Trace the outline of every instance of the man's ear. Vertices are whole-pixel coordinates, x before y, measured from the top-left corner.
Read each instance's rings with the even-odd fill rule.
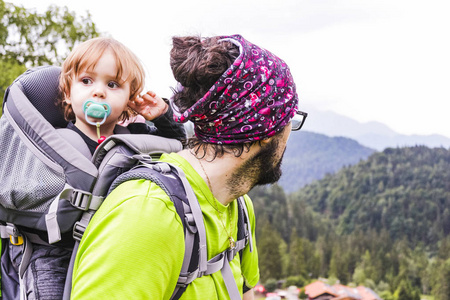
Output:
[[[262,140],[260,140],[261,145],[264,145],[270,143],[274,137],[275,136],[273,136]]]

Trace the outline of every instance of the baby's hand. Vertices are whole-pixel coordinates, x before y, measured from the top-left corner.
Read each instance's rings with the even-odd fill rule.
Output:
[[[162,98],[158,96],[152,91],[148,91],[148,92],[142,96],[135,97],[137,98],[133,100],[130,100],[128,104],[130,108],[131,108],[138,113],[143,116],[146,120],[150,121],[154,119],[167,112],[168,108],[168,104],[164,102]]]

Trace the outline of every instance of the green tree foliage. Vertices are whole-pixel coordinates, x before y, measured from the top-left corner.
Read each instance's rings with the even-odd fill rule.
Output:
[[[344,167],[339,171],[286,196],[278,186],[260,188],[249,194],[254,200],[259,232],[257,236],[259,251],[265,251],[262,247],[276,236],[273,232],[265,235],[268,223],[278,234],[278,238],[284,239],[283,250],[271,255],[282,255],[284,278],[305,278],[305,284],[316,277],[336,278],[343,284],[361,284],[377,290],[385,299],[419,299],[421,293],[434,296],[436,300],[448,299],[450,276],[450,229],[449,225],[450,189],[450,149],[418,147],[389,149],[373,155],[353,166]],[[261,269],[267,268],[266,263],[270,261],[267,255],[260,261]],[[280,223],[289,228],[279,228]]]
[[[293,276],[287,277],[285,284],[285,287],[294,286],[301,287],[299,286],[304,286],[305,282],[305,280],[303,276],[299,275],[295,276]]]
[[[251,195],[255,208],[255,214],[268,221],[271,225],[281,236],[285,241],[289,241],[290,231],[291,227],[289,223],[287,200],[286,196],[282,188],[276,184],[272,186],[260,186],[252,190]],[[257,228],[256,234],[260,235],[259,228]]]
[[[273,278],[270,278],[265,281],[265,287],[267,292],[274,292],[276,290],[277,286],[277,280]]]
[[[262,282],[264,282],[271,278],[281,278],[282,272],[282,254],[280,251],[281,237],[277,231],[267,222],[261,222],[263,223],[258,225],[261,226],[261,236],[265,237],[257,240],[258,253],[260,262],[265,262],[260,264],[260,278]]]
[[[433,294],[435,298],[435,300],[449,300],[450,298],[450,259],[448,259],[441,265],[436,267],[438,268],[434,271],[437,273],[436,279],[436,283],[433,289]]]
[[[88,12],[86,16],[77,17],[75,13],[69,11],[67,7],[50,6],[44,13],[38,13],[35,11],[0,0],[0,97],[2,98],[7,87],[11,84],[13,80],[28,68],[35,66],[52,64],[59,65],[78,42],[86,40],[90,38],[98,36],[97,30]]]
[[[293,231],[290,241],[289,254],[289,264],[287,270],[288,276],[293,276],[300,275],[305,276],[307,271],[306,270],[306,261],[304,247],[302,239],[296,235],[295,231]]]
[[[420,300],[420,294],[417,288],[413,288],[410,283],[411,282],[405,280],[400,283],[397,294],[397,300]]]
[[[373,229],[379,232],[384,229],[388,231],[393,241],[406,238],[412,247],[421,242],[436,249],[437,242],[450,234],[449,221],[444,218],[450,206],[450,151],[443,148],[430,149],[426,147],[419,146],[415,147],[393,149],[389,148],[383,152],[372,155],[369,159],[354,166],[344,168],[334,176],[327,176],[322,180],[306,187],[294,195],[296,199],[302,199],[312,206],[314,210],[327,219],[332,220],[339,233],[347,234],[360,230],[364,232]]]

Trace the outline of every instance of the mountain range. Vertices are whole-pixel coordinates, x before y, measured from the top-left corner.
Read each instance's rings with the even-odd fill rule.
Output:
[[[426,299],[447,299],[450,294],[450,168],[450,149],[416,146],[408,147],[388,148],[380,152],[376,151],[367,158],[351,166],[347,166],[334,173],[313,182],[293,193],[286,195],[279,185],[256,187],[249,194],[254,204],[257,227],[256,233],[262,278],[281,278],[289,276],[298,276],[299,281],[321,277],[338,279],[343,284],[352,283],[356,285],[363,283],[374,288],[382,299],[396,299],[393,295],[404,295],[403,291],[410,290],[409,296],[401,296],[397,299],[421,299],[421,297],[412,297],[412,290],[417,295],[422,294],[435,296]],[[295,140],[323,140],[339,146],[352,145],[351,141],[332,138],[303,131]]]
[[[396,132],[384,124],[377,122],[372,122],[362,123],[348,117],[329,111],[322,111],[308,108],[308,117],[303,128],[308,131],[323,134],[332,137],[341,136],[350,138],[358,141],[361,145],[381,151],[389,147],[400,147],[422,145],[432,148],[439,147],[450,148],[450,138],[439,134],[427,135],[404,135]]]
[[[293,192],[314,181],[322,178],[327,174],[332,174],[345,166],[353,165],[366,158],[376,151],[376,150],[363,146],[353,139],[342,137],[330,137],[325,135],[301,130],[301,131],[292,133],[288,141],[285,154],[282,163],[282,168],[283,174],[278,183],[287,193]]]

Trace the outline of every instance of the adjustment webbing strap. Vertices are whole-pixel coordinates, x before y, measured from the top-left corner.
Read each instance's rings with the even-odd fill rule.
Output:
[[[45,219],[48,235],[50,245],[51,244],[61,241],[61,235],[60,228],[57,217],[58,215],[58,207],[61,198],[68,201],[75,207],[84,211],[93,210],[97,210],[103,202],[104,197],[94,196],[90,193],[79,190],[73,188],[69,185],[65,184],[63,191],[53,200],[49,208],[49,212],[45,215]]]
[[[230,264],[228,260],[228,255],[225,255],[224,258],[223,266],[221,270],[222,276],[225,284],[227,288],[228,293],[231,300],[240,300],[242,299],[231,269]]]
[[[5,225],[0,225],[0,234],[1,238],[9,238],[12,243],[11,237],[16,238],[20,236],[24,243],[16,245],[22,247],[22,257],[20,262],[18,271],[19,281],[19,294],[20,300],[26,300],[27,298],[25,286],[23,278],[26,270],[30,262],[31,256],[32,256],[33,248],[30,242],[25,234],[21,234],[16,226],[12,224],[8,223]]]
[[[246,240],[242,239],[235,243],[235,248],[226,250],[218,254],[207,262],[207,266],[206,271],[200,272],[198,268],[194,271],[184,276],[180,276],[178,283],[181,286],[185,286],[189,284],[197,278],[206,275],[210,275],[221,270],[223,278],[225,282],[230,295],[231,299],[240,299],[240,294],[238,289],[233,275],[229,264],[234,258],[236,254],[246,246]],[[236,296],[236,290],[237,292],[238,298],[233,298],[233,295]],[[223,270],[228,269],[230,270]]]
[[[24,281],[24,274],[30,262],[33,250],[31,243],[26,237],[27,236],[23,235],[23,243],[22,258],[19,267],[18,273],[19,277],[20,299],[21,300],[26,300],[27,298],[26,287]]]
[[[182,273],[188,271],[193,249],[194,249],[195,231],[196,230],[195,223],[193,219],[193,216],[189,206],[185,203],[183,201],[183,204],[185,216],[186,227],[185,232],[185,251],[183,263],[181,271]]]
[[[193,224],[193,216],[189,206],[183,202],[184,209],[186,221],[185,220],[186,225],[185,232],[185,251],[184,256],[183,263],[177,283],[175,288],[170,299],[174,299],[180,289],[186,287],[186,285],[193,281],[192,276],[188,271],[194,247],[195,235],[194,229],[190,229],[192,225],[195,229],[195,224]]]
[[[231,300],[241,299],[239,290],[237,287],[230,265],[230,261],[232,261],[237,253],[245,248],[248,242],[250,241],[250,251],[252,251],[251,236],[251,231],[247,208],[243,197],[239,197],[237,200],[240,208],[244,213],[245,233],[241,239],[235,242],[235,247],[226,250],[218,254],[207,262],[206,270],[202,272],[198,267],[194,272],[186,273],[180,275],[175,293],[182,287],[186,286],[199,277],[212,274],[220,270],[228,291]]]
[[[183,184],[188,200],[196,226],[197,226],[199,239],[199,272],[204,272],[207,268],[207,255],[206,232],[205,225],[204,225],[202,212],[200,206],[191,186],[188,182],[186,177],[184,173],[181,169],[177,167],[172,165],[177,172],[180,179]]]
[[[57,218],[57,211],[60,197],[58,195],[52,202],[49,208],[48,212],[45,216],[46,228],[47,226],[48,239],[50,244],[55,243],[61,240],[61,234]]]

